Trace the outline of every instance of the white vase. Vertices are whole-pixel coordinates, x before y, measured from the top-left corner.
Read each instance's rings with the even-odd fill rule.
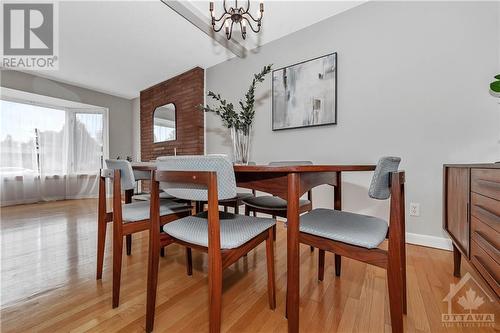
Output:
[[[236,164],[240,164],[247,165],[249,161],[250,145],[250,138],[251,128],[246,131],[239,129],[235,129],[234,127],[230,129],[231,131],[231,136],[233,147],[233,162]]]

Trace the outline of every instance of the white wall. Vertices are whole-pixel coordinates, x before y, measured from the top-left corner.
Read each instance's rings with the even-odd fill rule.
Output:
[[[369,2],[286,37],[265,45],[257,52],[244,59],[233,59],[207,69],[206,89],[221,93],[224,97],[235,103],[243,97],[253,74],[270,62],[277,68],[333,52],[338,52],[338,125],[273,132],[271,128],[271,81],[269,77],[257,90],[258,101],[252,144],[251,159],[261,163],[277,160],[309,159],[317,163],[375,163],[381,155],[397,155],[403,158],[401,168],[407,171],[407,202],[421,203],[421,217],[407,217],[407,232],[434,237],[415,237],[438,242],[445,234],[442,230],[442,164],[458,162],[490,162],[500,160],[500,104],[488,92],[488,86],[494,75],[499,73],[499,29],[499,2]],[[371,174],[346,174],[343,192],[344,206],[346,210],[378,215],[387,219],[388,203],[368,199],[367,192]],[[228,131],[222,128],[220,120],[211,114],[207,116],[207,153],[231,152]],[[321,188],[315,191],[314,206],[333,207],[333,190]]]
[[[140,116],[140,98],[138,97],[132,100],[132,126],[133,130],[132,135],[132,157],[134,161],[141,161],[141,139]]]
[[[110,158],[132,156],[132,103],[130,100],[63,83],[36,76],[26,73],[8,70],[2,70],[0,75],[1,83],[1,87],[4,87],[46,96],[108,108],[109,112],[109,154]]]

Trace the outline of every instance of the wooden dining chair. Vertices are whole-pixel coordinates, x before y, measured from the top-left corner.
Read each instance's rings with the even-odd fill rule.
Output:
[[[149,181],[150,179],[150,171],[140,170],[133,170],[133,174],[135,183],[134,189],[130,191],[125,191],[125,203],[129,203],[133,201],[149,201],[149,194],[140,192],[139,194],[136,190],[139,188],[139,183],[144,180]],[[126,235],[126,252],[127,256],[130,256],[132,252],[132,235]],[[169,196],[168,199],[172,199]]]
[[[255,196],[255,191],[252,197],[245,198],[241,201],[245,204],[245,215],[250,215],[252,212],[255,217],[257,213],[267,214],[270,215],[274,218],[278,217],[287,218],[287,201],[277,196],[266,195],[262,196]],[[312,189],[307,194],[307,199],[299,199],[299,214],[301,214],[312,210]],[[309,161],[275,161],[268,164],[270,166],[286,166],[309,165],[313,165],[313,162]],[[276,235],[273,235],[274,239],[276,239]],[[314,251],[313,246],[310,251]],[[335,260],[341,260],[335,257]]]
[[[127,190],[125,193],[125,203],[129,203],[133,201],[149,201],[151,196],[149,192],[134,193],[130,198],[130,194]],[[136,170],[132,168],[134,178],[136,185],[136,189],[139,182],[144,180],[149,181],[151,180],[151,171],[141,170]],[[127,235],[125,238],[125,247],[127,250],[127,254],[129,257],[132,253],[132,235]],[[160,199],[166,199],[168,200],[181,201],[176,198],[162,191],[160,194]],[[165,249],[161,248],[160,252],[160,256],[163,257],[165,256]]]
[[[242,200],[245,205],[245,215],[250,215],[251,212],[255,217],[257,212],[273,216],[273,218],[280,217],[286,218],[287,214],[287,201],[277,196],[265,195],[263,196],[251,196]],[[285,166],[308,165],[313,165],[312,161],[277,161],[275,162],[270,162],[268,166]],[[306,212],[312,210],[312,191],[309,191],[307,195],[307,199],[302,199],[299,201],[300,213]]]
[[[113,290],[112,303],[113,309],[119,305],[123,243],[123,237],[138,232],[149,230],[150,226],[149,220],[150,206],[149,202],[134,202],[126,204],[122,203],[121,191],[132,188],[135,185],[132,170],[129,162],[125,160],[106,160],[106,164],[109,169],[100,169],[98,208],[97,261],[96,280],[102,279],[106,232],[107,222],[113,222]],[[191,214],[192,210],[191,206],[173,201],[161,200],[159,204],[160,224],[163,224]],[[107,212],[106,204],[106,179],[111,179],[113,186],[112,202],[113,212]],[[191,254],[190,249],[186,249],[186,255],[190,258]],[[188,263],[187,271],[189,275],[191,271],[190,263]]]
[[[208,253],[209,309],[209,327],[211,333],[220,332],[222,304],[222,271],[234,263],[242,256],[262,242],[266,242],[268,303],[271,309],[275,309],[276,303],[275,294],[274,249],[272,238],[275,223],[275,219],[251,217],[229,213],[219,212],[219,199],[234,198],[236,194],[235,176],[232,163],[224,156],[182,156],[159,158],[157,162],[157,169],[154,173],[152,183],[150,243],[146,317],[146,332],[152,332],[154,324],[155,307],[159,260],[158,249],[171,243],[176,243]],[[158,196],[160,184],[167,193],[183,199],[208,202],[208,211],[167,223],[163,227],[164,234],[159,233],[159,203]]]
[[[234,198],[224,199],[219,201],[219,205],[223,207],[224,212],[228,212],[228,208],[233,208],[233,212],[236,214],[239,214],[239,207],[245,204],[244,200],[255,196],[255,189],[250,192],[238,192]],[[198,202],[197,212],[203,211],[207,202]],[[256,162],[248,162],[247,165],[256,165]]]
[[[370,216],[329,209],[315,209],[300,217],[300,229],[299,242],[319,248],[319,257],[318,280],[322,281],[324,276],[325,251],[331,252],[383,268],[387,270],[387,274],[392,332],[403,332],[403,313],[406,314],[406,273],[405,234],[404,171],[397,171],[401,159],[397,157],[382,157],[378,163],[368,193],[371,198],[381,200],[391,198],[389,226],[385,220]],[[388,250],[383,250],[377,247],[388,237]]]
[[[151,171],[141,170],[137,170],[133,169],[133,175],[136,182],[145,181],[149,181],[151,178]],[[140,201],[149,201],[150,199],[150,193],[146,192],[142,192],[140,193],[135,193],[132,197],[133,200]],[[174,199],[176,198],[162,191],[160,194],[160,199]]]

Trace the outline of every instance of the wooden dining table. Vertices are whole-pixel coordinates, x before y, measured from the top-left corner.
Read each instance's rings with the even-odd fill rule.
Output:
[[[299,306],[300,302],[299,287],[300,266],[299,249],[299,201],[300,197],[314,187],[325,184],[333,186],[334,194],[334,207],[337,211],[342,209],[342,173],[349,172],[371,171],[375,170],[375,165],[315,165],[281,166],[257,165],[234,165],[237,186],[272,194],[287,201],[287,306],[288,332],[295,333],[299,331]],[[145,163],[132,163],[133,170],[155,170],[154,163],[149,162]]]

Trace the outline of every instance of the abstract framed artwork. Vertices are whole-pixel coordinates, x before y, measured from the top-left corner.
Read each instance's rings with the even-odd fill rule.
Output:
[[[333,53],[326,55],[272,71],[272,131],[296,128],[328,125],[337,124],[337,53]]]

